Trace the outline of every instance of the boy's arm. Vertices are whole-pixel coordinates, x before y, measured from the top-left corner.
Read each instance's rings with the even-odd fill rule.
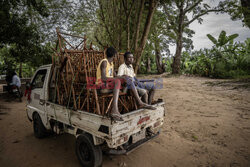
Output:
[[[106,81],[111,78],[113,77],[107,77],[106,74],[107,61],[103,61],[101,65],[101,79],[102,81]]]
[[[106,81],[107,80],[106,73],[107,62],[105,61],[103,61],[101,65],[101,79],[102,81]]]

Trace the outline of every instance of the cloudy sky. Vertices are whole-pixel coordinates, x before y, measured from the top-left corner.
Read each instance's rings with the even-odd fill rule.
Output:
[[[227,14],[219,14],[217,15],[213,13],[211,13],[208,15],[202,16],[203,20],[202,24],[200,24],[196,21],[191,24],[190,23],[190,28],[195,31],[195,34],[192,39],[193,40],[194,50],[198,50],[202,48],[211,48],[213,44],[207,37],[208,36],[205,35],[210,34],[215,37],[217,39],[221,31],[224,30],[226,31],[227,35],[230,35],[235,33],[239,34],[239,37],[234,40],[237,41],[243,41],[247,38],[250,38],[250,29],[242,26],[242,22],[240,21],[233,21],[231,20],[229,15]],[[175,52],[175,46],[174,46],[170,48],[172,54],[176,53]]]

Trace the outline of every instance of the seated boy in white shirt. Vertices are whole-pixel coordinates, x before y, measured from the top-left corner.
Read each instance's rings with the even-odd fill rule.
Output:
[[[155,85],[149,84],[144,85],[143,83],[136,79],[134,71],[132,64],[134,60],[133,55],[132,53],[128,52],[127,51],[124,55],[124,63],[120,65],[119,69],[118,70],[118,76],[122,76],[126,77],[128,84],[129,82],[133,82],[136,83],[131,85],[135,85],[139,95],[142,97],[142,101],[145,103],[151,104],[154,94],[155,91],[154,86]],[[148,94],[148,90],[149,92],[149,97]],[[130,86],[129,84],[128,86]]]

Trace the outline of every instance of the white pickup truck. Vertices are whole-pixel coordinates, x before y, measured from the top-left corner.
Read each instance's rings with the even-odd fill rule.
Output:
[[[102,162],[102,151],[111,154],[126,154],[138,147],[140,145],[148,141],[158,135],[163,124],[165,112],[164,106],[164,102],[161,100],[152,106],[158,108],[155,110],[139,109],[122,115],[124,121],[118,122],[113,122],[110,118],[80,110],[75,111],[61,105],[53,103],[50,97],[50,82],[52,74],[52,65],[44,65],[39,68],[31,80],[31,90],[30,99],[27,103],[27,108],[26,108],[28,119],[33,122],[34,135],[38,138],[42,138],[52,132],[59,134],[62,133],[69,133],[76,136],[76,154],[82,166],[101,166]]]

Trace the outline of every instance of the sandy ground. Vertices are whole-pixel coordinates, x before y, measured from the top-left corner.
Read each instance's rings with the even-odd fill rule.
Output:
[[[164,125],[162,130],[160,136],[136,150],[128,155],[116,156],[112,156],[104,155],[103,166],[155,167],[172,166],[228,166],[232,167],[239,166],[250,166],[250,91],[244,83],[233,82],[229,81],[215,80],[204,78],[180,76],[182,77],[163,78],[164,85],[163,89],[157,91],[156,98],[163,98],[166,104],[165,108],[167,112]],[[44,139],[36,139],[33,134],[32,123],[28,121],[25,111],[25,103],[13,102],[7,102],[3,99],[0,99],[0,166],[3,167],[51,166],[56,167],[81,167],[75,154],[75,138],[70,135],[51,136]]]

